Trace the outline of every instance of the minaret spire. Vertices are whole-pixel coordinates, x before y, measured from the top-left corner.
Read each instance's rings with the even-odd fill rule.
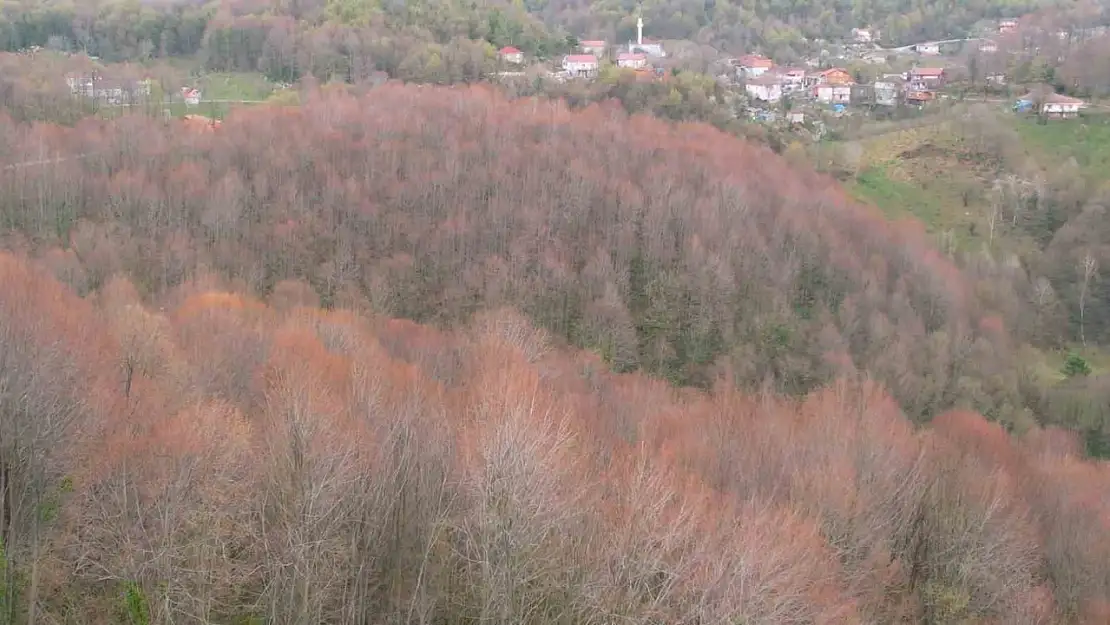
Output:
[[[637,45],[643,46],[643,27],[644,23],[642,17],[642,5],[640,5],[637,11],[638,15],[637,20]]]

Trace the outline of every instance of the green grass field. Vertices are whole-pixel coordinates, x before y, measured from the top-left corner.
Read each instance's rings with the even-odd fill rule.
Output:
[[[196,86],[202,91],[202,95],[205,100],[265,100],[277,90],[277,85],[269,81],[263,75],[251,73],[212,73],[203,75],[195,81]]]
[[[944,123],[937,126],[905,129],[861,140],[862,151],[858,174],[846,184],[847,189],[858,199],[875,205],[891,218],[913,217],[921,221],[927,230],[959,249],[979,241],[986,232],[981,226],[986,209],[982,201],[983,175],[975,164],[970,162],[960,148],[958,140]]]
[[[935,226],[939,219],[940,208],[936,197],[929,195],[921,188],[913,184],[891,178],[888,165],[879,163],[865,167],[849,185],[850,190],[859,198],[870,202],[882,209],[889,217],[896,218],[913,215],[931,227]]]
[[[1040,161],[1060,161],[1073,158],[1087,177],[1100,182],[1105,180],[1110,169],[1110,115],[1094,115],[1072,120],[1052,120],[1044,124],[1039,124],[1029,117],[1017,120],[1015,128],[1030,151]]]

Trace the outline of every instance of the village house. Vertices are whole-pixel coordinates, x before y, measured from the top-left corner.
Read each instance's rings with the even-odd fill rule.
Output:
[[[773,60],[757,55],[746,55],[736,60],[736,65],[738,69],[738,74],[741,79],[749,79],[758,77],[770,70],[774,65]]]
[[[937,89],[943,86],[945,81],[945,68],[929,67],[912,68],[909,73],[909,82],[911,88],[921,90]]]
[[[900,97],[904,89],[904,81],[897,75],[876,80],[873,84],[873,91],[874,105],[890,107],[895,106],[899,103]]]
[[[863,62],[874,65],[883,65],[889,63],[888,52],[879,50],[881,51],[877,51],[867,52],[860,56],[860,60]]]
[[[1086,102],[1080,99],[1056,93],[1047,93],[1041,97],[1040,108],[1039,112],[1047,118],[1057,119],[1075,118],[1086,106]],[[1037,100],[1037,94],[1030,93],[1019,100],[1019,104],[1026,103],[1032,106],[1024,108],[1035,108]]]
[[[843,104],[847,104],[851,102],[852,94],[852,84],[831,84],[827,83],[818,85],[813,88],[814,98],[818,101],[824,103]]]
[[[781,78],[773,73],[769,73],[748,80],[745,84],[745,90],[750,97],[754,99],[766,102],[777,102],[782,99],[783,91],[783,87]]]
[[[787,118],[788,122],[792,124],[805,124],[805,116],[804,112],[796,111],[792,111],[788,113]]]
[[[854,81],[852,76],[846,69],[834,67],[818,72],[810,77],[812,84],[817,85],[851,85]]]
[[[874,31],[869,28],[852,28],[852,34],[853,40],[857,43],[863,43],[861,44],[871,43],[879,38],[878,31]]]
[[[72,74],[66,77],[66,81],[73,95],[98,101],[105,104],[116,105],[136,104],[144,101],[150,96],[153,83],[150,79],[136,80],[124,80],[107,78],[95,72],[89,75]]]
[[[201,98],[201,93],[198,89],[186,87],[182,87],[181,92],[186,105],[191,106],[195,106],[199,105]]]
[[[604,57],[608,45],[605,41],[595,40],[579,41],[579,48],[583,54],[591,54],[598,58]]]
[[[914,45],[914,50],[921,55],[936,56],[940,54],[940,44],[933,42],[927,42],[925,43]]]
[[[991,54],[998,52],[998,45],[996,41],[989,39],[983,39],[978,44],[978,51],[982,53]]]
[[[806,70],[792,67],[777,68],[773,72],[779,76],[784,94],[794,93],[804,91],[805,87]]]
[[[562,62],[562,68],[571,77],[591,78],[596,76],[598,72],[598,58],[590,54],[565,55]]]
[[[646,67],[648,63],[647,55],[643,53],[637,53],[625,52],[619,54],[617,58],[617,63],[618,67],[630,69],[642,69]]]
[[[1017,29],[1018,25],[1018,20],[1014,18],[1006,18],[999,21],[998,28],[998,32],[1003,33],[1010,33]]]
[[[512,64],[522,64],[524,61],[524,56],[522,51],[512,46],[506,46],[499,50],[499,56],[504,62]]]
[[[935,93],[928,90],[919,90],[911,88],[907,93],[906,91],[905,100],[907,104],[917,106],[922,106],[935,99]]]

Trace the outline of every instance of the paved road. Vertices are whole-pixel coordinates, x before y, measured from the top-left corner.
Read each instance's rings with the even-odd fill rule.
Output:
[[[876,51],[891,52],[899,53],[900,52],[907,52],[918,46],[923,46],[931,44],[941,45],[953,43],[980,41],[982,38],[963,38],[959,39],[949,39],[921,42],[898,47],[886,48],[875,44]]]

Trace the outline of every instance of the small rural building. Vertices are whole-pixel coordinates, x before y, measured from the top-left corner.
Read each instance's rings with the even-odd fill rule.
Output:
[[[926,43],[918,44],[914,46],[916,52],[923,55],[936,56],[940,54],[940,43],[928,42]]]
[[[1007,33],[1012,32],[1018,28],[1018,20],[1014,18],[1005,18],[1000,20],[998,26],[998,32],[1003,33]]]
[[[563,58],[562,67],[570,76],[574,77],[591,78],[596,76],[598,72],[598,58],[590,54],[576,54],[574,55],[568,55]]]
[[[65,78],[73,96],[82,97],[111,105],[124,105],[135,104],[145,101],[151,94],[153,83],[151,79],[134,80],[109,78],[94,72],[88,75],[80,74],[71,74]]]
[[[783,91],[783,85],[780,77],[773,74],[765,74],[751,79],[745,83],[745,89],[750,98],[766,102],[777,102],[782,99]]]
[[[984,39],[979,42],[977,48],[980,53],[989,54],[997,53],[999,48],[996,41],[989,39]]]
[[[918,90],[910,88],[912,89],[906,93],[905,98],[906,103],[910,105],[922,106],[935,99],[935,93],[927,90]]]
[[[934,67],[921,67],[910,70],[909,75],[909,82],[911,88],[922,90],[935,89],[939,88],[943,86],[946,78],[944,68]]]
[[[617,58],[617,63],[618,67],[630,69],[642,69],[647,67],[648,61],[647,55],[643,53],[624,52],[619,54]]]
[[[879,38],[878,31],[874,31],[869,28],[852,28],[852,35],[855,42],[863,44],[871,43]]]
[[[522,51],[512,46],[506,46],[499,50],[499,56],[504,62],[512,64],[522,64],[524,61],[524,56]]]
[[[771,70],[775,63],[771,59],[757,55],[747,55],[737,59],[736,64],[740,78],[747,79],[755,78]]]
[[[896,106],[899,102],[901,95],[904,90],[905,84],[901,77],[885,77],[873,83],[873,92],[874,104],[887,107]]]
[[[851,102],[852,92],[852,84],[819,84],[813,88],[813,94],[815,99],[820,102],[838,104],[847,104]]]
[[[785,67],[774,70],[774,73],[780,78],[782,86],[783,93],[795,93],[804,90],[805,86],[806,71],[801,68],[789,67]]]
[[[1075,118],[1086,106],[1086,102],[1080,99],[1056,93],[1048,93],[1040,97],[1040,113],[1046,117],[1056,119]],[[1027,104],[1023,107],[1019,106],[1014,108],[1036,110],[1037,94],[1030,93],[1019,100],[1018,105]]]
[[[604,41],[598,40],[585,40],[579,42],[579,48],[583,54],[591,54],[599,58],[603,57],[607,49],[608,44]]]
[[[186,105],[191,106],[198,106],[201,100],[201,93],[198,89],[186,87],[182,87],[181,92]]]
[[[852,76],[846,69],[833,67],[819,72],[813,75],[815,85],[850,85],[855,82]]]

